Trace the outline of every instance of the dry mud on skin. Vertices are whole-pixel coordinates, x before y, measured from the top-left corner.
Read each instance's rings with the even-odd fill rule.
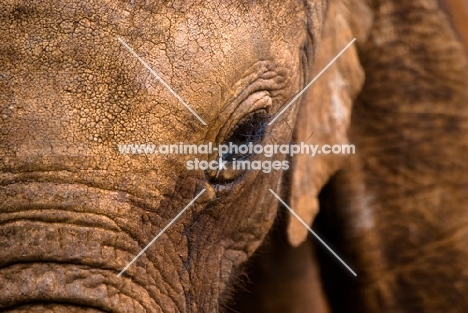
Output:
[[[291,312],[323,313],[468,312],[468,209],[468,163],[468,62],[462,44],[435,0],[233,1],[80,1],[0,0],[0,311],[18,312],[216,313],[228,307],[234,312],[276,313]],[[269,171],[244,169],[190,170],[186,165],[191,155],[136,155],[119,153],[118,144],[225,143],[234,141],[238,144],[287,144],[304,141],[320,145],[355,144],[355,155],[274,155],[267,160],[290,165]],[[466,38],[465,7],[452,1],[446,5],[462,38]],[[264,161],[267,156],[231,153],[230,158]],[[315,222],[325,242],[317,241],[303,223],[311,226]],[[308,90],[303,88],[321,73]]]

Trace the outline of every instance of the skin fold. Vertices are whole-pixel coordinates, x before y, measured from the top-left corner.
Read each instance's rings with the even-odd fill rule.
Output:
[[[215,312],[233,310],[244,298],[242,312],[446,312],[466,312],[468,308],[467,236],[467,166],[463,156],[468,154],[467,108],[468,92],[467,60],[462,47],[436,1],[423,0],[241,1],[82,1],[0,0],[0,310],[10,312]],[[273,160],[290,160],[291,168],[286,171],[223,171],[216,173],[185,168],[189,155],[120,155],[117,144],[226,143],[248,131],[262,144],[308,141],[319,144],[356,144],[356,155],[274,156]],[[284,212],[269,188],[281,196],[307,224],[312,224],[320,208],[323,222],[339,232],[330,240],[359,275],[344,285],[331,287],[321,280],[332,270],[319,258],[304,226]],[[258,261],[257,273],[270,287],[252,287],[254,297],[239,295],[246,263],[263,243]],[[355,37],[356,41],[273,125],[266,124]],[[117,39],[127,42],[207,124],[203,126]],[[203,189],[205,193],[121,276],[116,275]],[[263,156],[252,156],[250,160],[262,160]],[[339,306],[328,300],[338,298]]]

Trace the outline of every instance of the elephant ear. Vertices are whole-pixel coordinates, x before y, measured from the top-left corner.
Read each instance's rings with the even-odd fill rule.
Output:
[[[358,99],[354,102],[349,137],[356,146],[356,154],[350,158],[337,176],[336,193],[340,195],[340,202],[335,214],[343,221],[340,227],[346,236],[344,245],[356,254],[356,268],[366,285],[362,299],[368,312],[466,312],[468,307],[467,296],[454,298],[450,295],[468,295],[468,227],[467,193],[468,181],[468,64],[463,48],[442,11],[438,7],[436,0],[373,0],[373,23],[367,40],[358,46],[362,65],[366,74],[366,80]]]
[[[342,0],[348,4],[350,16],[332,7],[338,2],[333,0],[326,20],[335,24],[325,24],[316,69],[322,68],[326,58],[333,56],[355,33],[358,41],[313,86],[301,104],[296,130],[296,140],[302,140],[315,130],[311,141],[330,144],[349,141],[356,146],[356,154],[341,160],[337,156],[301,157],[294,159],[290,204],[310,224],[317,209],[316,195],[333,172],[340,168],[332,183],[333,194],[338,196],[333,207],[334,222],[339,223],[341,233],[346,235],[341,243],[347,250],[362,283],[361,303],[365,312],[467,312],[468,301],[465,296],[451,296],[468,294],[468,209],[468,162],[468,64],[463,47],[435,0],[369,0],[367,10],[365,0]],[[297,245],[306,236],[301,227],[292,218],[289,222],[288,236],[292,244]],[[337,75],[341,75],[351,88],[334,89],[326,85],[337,80]],[[359,89],[363,69],[366,77],[364,85]],[[360,60],[356,61],[356,49]],[[350,121],[351,102],[353,106]]]
[[[350,124],[350,119],[352,103],[361,89],[364,79],[364,73],[360,65],[355,44],[353,44],[325,71],[303,95],[297,113],[297,117],[293,135],[293,142],[304,142],[310,145],[323,145],[348,144],[347,130]],[[365,40],[366,29],[370,26],[371,20],[366,16],[373,16],[368,11],[367,7],[359,4],[350,11],[346,4],[341,1],[330,1],[325,9],[323,27],[314,43],[316,47],[306,56],[314,61],[310,62],[307,74],[307,82],[311,81],[319,73],[356,37],[357,41],[361,42]],[[295,156],[292,160],[292,166],[290,193],[290,204],[293,210],[310,226],[319,209],[318,196],[321,189],[343,162],[343,155],[319,154],[314,156],[302,154]],[[291,217],[288,222],[287,233],[290,244],[294,246],[300,245],[307,237],[307,229],[295,218]],[[363,17],[358,27],[350,24],[351,18],[350,14],[360,10]],[[314,23],[309,22],[310,28]],[[318,30],[313,29],[312,34]]]

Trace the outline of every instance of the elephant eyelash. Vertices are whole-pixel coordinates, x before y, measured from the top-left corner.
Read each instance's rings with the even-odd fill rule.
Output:
[[[268,121],[270,117],[264,110],[260,110],[253,113],[242,119],[232,131],[228,139],[224,141],[227,144],[231,143],[238,146],[251,144],[257,144],[261,142],[265,134],[265,130],[267,126]],[[233,154],[229,152],[222,156],[223,160],[232,161],[233,157],[239,160],[250,158],[250,155],[245,155]]]
[[[271,117],[267,113],[265,110],[257,110],[242,119],[232,131],[223,144],[228,145],[231,143],[239,148],[241,145],[258,144],[262,142],[266,133],[267,124]],[[206,172],[209,182],[216,187],[216,191],[219,188],[223,188],[240,178],[245,171],[233,169],[231,167],[233,160],[245,160],[251,157],[251,154],[243,154],[238,151],[229,152],[229,151],[221,156],[223,160],[228,162],[227,169],[220,171],[208,171]]]

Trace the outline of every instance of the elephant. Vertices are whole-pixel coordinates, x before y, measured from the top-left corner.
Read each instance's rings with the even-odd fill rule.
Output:
[[[445,1],[440,0],[440,5],[443,10],[447,12],[448,16],[460,38],[463,42],[466,48],[468,46],[468,24],[467,20],[468,10],[468,4],[466,1],[450,0],[443,0]]]
[[[467,122],[468,64],[464,48],[435,0],[348,0],[186,1],[152,0],[86,1],[0,0],[0,310],[7,312],[263,312],[468,312],[467,186],[468,126]],[[332,145],[354,144],[356,154],[274,155],[270,159],[291,165],[268,173],[261,170],[228,168],[188,170],[191,154],[124,154],[117,147],[123,144],[230,144],[290,144],[302,142]],[[265,155],[231,153],[200,156],[205,161],[242,159],[264,162]],[[308,228],[315,220],[314,228],[357,276],[353,275],[314,239]]]

